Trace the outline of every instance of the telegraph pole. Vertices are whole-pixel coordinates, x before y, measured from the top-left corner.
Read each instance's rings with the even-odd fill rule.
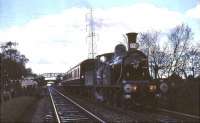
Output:
[[[91,43],[92,47],[92,51],[91,54],[93,59],[94,57],[94,33],[93,30],[94,32],[93,27],[94,29],[93,21],[93,17],[92,13],[93,15],[92,11],[92,7],[91,9],[91,41],[92,45]]]
[[[94,27],[95,28],[93,16],[93,11],[91,7],[90,12],[89,19],[88,20],[86,19],[86,21],[90,21],[88,22],[90,23],[86,25],[86,30],[88,25],[89,27],[89,33],[87,37],[91,38],[90,39],[89,46],[89,50],[88,57],[94,59],[95,55],[94,40],[95,35],[96,36],[95,31]],[[86,17],[87,19],[88,15],[86,15]]]

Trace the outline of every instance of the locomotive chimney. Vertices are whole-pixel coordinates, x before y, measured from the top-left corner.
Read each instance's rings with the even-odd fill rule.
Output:
[[[126,34],[128,38],[128,50],[129,52],[137,49],[139,45],[140,44],[136,43],[137,35],[139,33],[135,33],[131,32],[132,33],[128,33]]]

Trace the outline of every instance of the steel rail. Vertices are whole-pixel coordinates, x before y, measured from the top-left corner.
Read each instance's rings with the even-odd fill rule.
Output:
[[[178,115],[180,115],[191,118],[196,119],[198,119],[199,121],[200,117],[198,116],[189,114],[178,112],[165,109],[161,108],[157,108],[157,110],[166,112],[171,113]]]
[[[48,88],[51,100],[54,110],[56,117],[58,123],[61,123],[60,117],[59,117],[57,109],[53,100],[52,93],[51,95],[50,88]]]
[[[170,110],[169,109],[161,108],[159,108],[159,107],[155,109],[158,111],[159,111],[173,114],[186,117],[195,119],[200,120],[200,116],[189,114],[184,113]],[[145,107],[152,108],[154,108],[152,106],[148,105]],[[142,105],[139,103],[137,103],[137,105]]]
[[[85,112],[92,116],[92,117],[96,119],[100,122],[102,123],[106,123],[107,122],[103,120],[89,111],[84,108],[70,98],[64,95],[60,92],[57,90],[53,88],[56,92],[63,96],[64,98],[68,100],[75,105],[81,109]]]

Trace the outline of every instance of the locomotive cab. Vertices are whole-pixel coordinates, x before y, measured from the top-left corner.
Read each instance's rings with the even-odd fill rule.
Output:
[[[96,57],[97,60],[96,65],[96,85],[98,86],[107,85],[111,85],[111,69],[110,62],[113,56],[113,53],[105,53],[107,54],[103,54]]]

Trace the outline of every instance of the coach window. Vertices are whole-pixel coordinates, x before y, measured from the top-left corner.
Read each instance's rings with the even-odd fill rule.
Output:
[[[76,77],[78,77],[78,69],[76,69]]]
[[[78,69],[76,69],[76,79],[78,76]]]
[[[77,69],[75,69],[75,79],[77,76]]]
[[[79,67],[78,70],[78,78],[80,76],[79,71]]]
[[[76,78],[78,75],[78,69],[76,69]]]

